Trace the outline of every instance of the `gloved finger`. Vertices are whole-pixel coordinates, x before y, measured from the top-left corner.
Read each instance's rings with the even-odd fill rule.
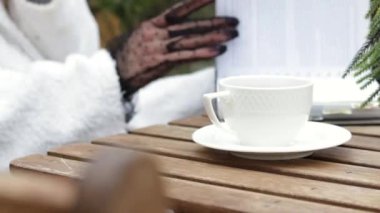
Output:
[[[166,62],[172,62],[170,63],[177,62],[192,61],[196,60],[207,59],[213,58],[224,53],[227,49],[227,47],[223,45],[217,45],[219,46],[205,47],[200,48],[193,50],[186,50],[169,53],[164,56],[165,63]]]
[[[205,6],[210,4],[214,2],[216,0],[185,0],[175,5],[157,17],[152,20],[154,24],[158,27],[165,27],[169,25],[181,22],[189,15],[194,12]]]
[[[197,34],[204,34],[221,29],[226,28],[236,27],[239,23],[237,19],[235,18],[224,18],[218,17],[220,18],[217,18],[206,20],[191,22],[170,26],[168,29],[168,36],[171,38],[182,36],[187,36]]]
[[[168,27],[168,31],[177,31],[190,29],[197,28],[202,28],[211,27],[209,28],[218,27],[222,28],[225,27],[236,27],[239,23],[238,19],[231,17],[214,17],[214,18],[198,20],[185,22],[180,24],[174,25]]]
[[[173,52],[183,50],[187,50],[194,49],[207,46],[214,46],[228,41],[237,37],[238,36],[238,32],[237,30],[229,29],[225,29],[227,30],[223,30],[212,32],[208,34],[189,37],[186,37],[178,41],[176,41],[172,42],[167,45],[167,49],[169,52]]]
[[[178,30],[168,31],[168,36],[171,38],[180,37],[185,36],[200,35],[206,34],[221,29],[220,27],[216,26],[204,27],[200,27],[196,26],[196,27],[185,29]]]
[[[181,22],[187,17],[194,12],[214,2],[216,0],[187,0],[175,7],[170,11],[166,15],[166,19],[167,23],[172,24],[178,23]]]

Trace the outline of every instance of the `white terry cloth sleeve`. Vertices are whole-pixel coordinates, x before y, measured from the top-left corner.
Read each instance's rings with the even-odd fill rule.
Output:
[[[135,115],[128,125],[129,130],[157,124],[163,124],[178,119],[201,114],[203,111],[202,100],[203,94],[214,91],[215,85],[215,68],[209,68],[195,73],[164,78],[157,80],[140,90],[136,96],[136,102]]]
[[[124,111],[121,101],[122,97],[114,63],[107,51],[101,50],[89,58],[81,55],[72,55],[63,63],[48,61],[33,62],[28,72],[16,72],[12,70],[0,69],[0,170],[6,169],[12,159],[48,149],[64,143],[80,140],[86,140],[125,132]]]
[[[86,0],[51,0],[51,2],[46,4],[40,4],[25,0],[11,0],[9,3],[9,12],[13,20],[19,28],[28,38],[45,58],[57,61],[64,61],[68,54],[77,53],[89,56],[98,50],[100,45],[99,30],[95,20],[92,15]]]

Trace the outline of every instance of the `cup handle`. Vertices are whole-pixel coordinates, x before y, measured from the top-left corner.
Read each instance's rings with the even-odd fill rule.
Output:
[[[218,118],[215,112],[212,102],[214,99],[223,98],[227,98],[230,94],[230,92],[228,91],[221,91],[223,92],[219,92],[206,94],[203,96],[203,103],[207,114],[213,124],[217,127],[226,131],[230,133],[234,133],[231,129],[224,125],[223,126],[221,122]]]

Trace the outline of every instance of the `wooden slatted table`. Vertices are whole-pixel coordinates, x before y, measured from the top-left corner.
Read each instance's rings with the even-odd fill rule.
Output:
[[[34,155],[15,160],[11,165],[11,171],[15,173],[22,172],[30,172],[70,181],[80,180],[83,175],[83,170],[88,166],[99,151],[115,149],[129,149],[145,152],[152,156],[159,164],[163,180],[166,186],[167,196],[172,202],[173,208],[179,212],[364,212],[368,211],[380,212],[380,126],[355,126],[347,127],[354,135],[350,142],[342,146],[318,152],[309,158],[289,161],[255,161],[236,158],[228,153],[210,150],[202,147],[192,142],[191,135],[196,129],[209,124],[209,119],[203,116],[199,116],[172,122],[168,125],[159,125],[133,131],[128,135],[118,135],[95,140],[91,143],[83,143],[67,145],[49,151],[47,155]]]

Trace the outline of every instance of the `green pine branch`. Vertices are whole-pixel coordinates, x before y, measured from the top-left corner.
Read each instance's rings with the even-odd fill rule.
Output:
[[[358,78],[357,82],[360,86],[361,89],[365,89],[371,85],[375,83],[380,83],[380,0],[370,0],[370,8],[366,16],[366,18],[370,20],[370,28],[369,32],[367,36],[367,40],[359,50],[356,54],[350,65],[349,65],[344,74],[343,77],[346,77],[351,74],[355,77]],[[380,102],[380,85],[379,88],[364,102],[362,106],[366,106],[376,99]]]

